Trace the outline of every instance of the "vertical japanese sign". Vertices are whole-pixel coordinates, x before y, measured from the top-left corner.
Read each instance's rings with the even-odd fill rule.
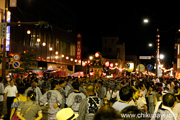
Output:
[[[6,51],[9,52],[10,48],[10,26],[7,26],[6,29]],[[7,13],[7,23],[10,23],[11,21],[11,12],[9,10]],[[5,14],[4,16],[4,22],[5,20]],[[3,41],[4,41],[4,40],[3,39]]]
[[[3,40],[6,36],[6,30],[7,24],[5,23],[0,23],[0,40],[2,38]]]
[[[80,60],[81,62],[81,55],[82,43],[82,39],[81,34],[78,34],[77,37],[77,41],[76,54],[77,63],[79,63]]]
[[[6,51],[9,51],[10,47],[10,26],[7,26],[6,37]],[[11,12],[9,10],[7,13],[7,22],[10,23],[11,21]]]

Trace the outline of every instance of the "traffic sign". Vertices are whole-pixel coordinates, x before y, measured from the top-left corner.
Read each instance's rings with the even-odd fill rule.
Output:
[[[20,66],[20,62],[18,61],[14,61],[13,64],[12,64],[14,68],[19,68]]]
[[[19,54],[15,54],[13,57],[14,60],[16,61],[20,60],[20,55]]]
[[[140,73],[141,72],[145,71],[145,66],[143,64],[139,64],[137,67],[137,69]]]
[[[139,59],[150,60],[151,58],[151,56],[139,56]]]
[[[150,64],[148,64],[147,67],[148,70],[152,70],[153,68],[154,67]]]

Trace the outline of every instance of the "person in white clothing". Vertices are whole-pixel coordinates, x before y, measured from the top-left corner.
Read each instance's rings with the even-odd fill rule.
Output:
[[[120,101],[116,101],[112,106],[115,110],[119,111],[119,112],[126,107],[129,106],[129,102],[130,102],[133,96],[133,91],[131,87],[126,86],[122,88],[121,89],[119,93],[120,98],[121,100]]]
[[[180,109],[179,111],[180,105],[180,94],[175,96],[176,98],[176,103],[172,110],[175,115],[177,120],[180,120]]]
[[[146,85],[142,83],[141,82],[139,86],[140,88],[141,96],[145,98],[146,98],[147,90],[145,86]]]
[[[9,84],[6,88],[5,86],[4,95],[4,100],[5,102],[7,98],[7,117],[9,118],[10,117],[11,109],[11,105],[13,102],[14,98],[18,97],[18,92],[17,88],[14,84],[14,81],[12,80],[8,81],[10,82],[10,86]]]
[[[173,106],[174,108],[175,102],[176,101],[174,95],[170,93],[168,93],[164,95],[163,98],[162,103],[160,104],[158,109],[157,112],[155,112],[151,119],[152,120],[158,120],[156,119],[161,120],[176,120],[176,117],[173,111],[172,110]]]
[[[74,92],[70,93],[67,99],[66,103],[68,107],[72,108],[72,110],[76,113],[80,112],[79,111],[79,106],[82,100],[86,98],[86,94],[85,96],[84,93],[79,92],[79,82],[74,82],[73,81],[72,86],[74,90]]]
[[[35,100],[38,105],[39,103],[39,99],[41,98],[42,94],[41,90],[40,89],[37,85],[37,81],[35,80],[33,80],[31,84],[31,87],[27,88],[25,92],[25,96],[27,96],[28,91],[32,90],[33,91],[36,93],[36,100]]]

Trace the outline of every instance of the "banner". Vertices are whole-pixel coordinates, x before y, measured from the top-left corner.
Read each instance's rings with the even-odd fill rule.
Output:
[[[6,30],[7,24],[5,23],[0,23],[0,39],[2,39],[6,38]]]
[[[7,26],[6,37],[6,51],[9,52],[10,48],[10,26]],[[7,13],[7,22],[10,23],[11,21],[11,12],[9,10]]]
[[[78,34],[77,37],[77,41],[76,54],[76,58],[78,62],[81,61],[81,55],[82,43],[82,39],[81,34]]]

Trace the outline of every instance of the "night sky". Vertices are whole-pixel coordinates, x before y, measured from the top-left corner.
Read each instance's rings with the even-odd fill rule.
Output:
[[[172,7],[170,4],[165,6],[166,5],[156,3],[151,5],[148,3],[141,3],[140,5],[136,5],[132,6],[133,4],[117,1],[116,2],[110,1],[105,2],[85,1],[80,0],[72,2],[66,1],[61,1],[62,5],[63,4],[73,11],[77,16],[77,31],[82,33],[83,44],[89,48],[90,48],[89,52],[92,53],[97,51],[101,51],[101,37],[106,36],[118,36],[121,41],[125,42],[126,48],[126,55],[135,55],[139,56],[148,55],[155,55],[156,47],[156,28],[159,27],[161,36],[160,41],[160,53],[164,54],[165,58],[163,61],[166,67],[172,66],[172,62],[174,59],[174,51],[175,53],[174,47],[176,31],[177,31],[180,25],[180,8],[175,6],[175,2]],[[148,18],[150,21],[150,23],[146,24],[143,23],[143,18]],[[151,48],[148,48],[148,43],[152,43],[155,45]]]

